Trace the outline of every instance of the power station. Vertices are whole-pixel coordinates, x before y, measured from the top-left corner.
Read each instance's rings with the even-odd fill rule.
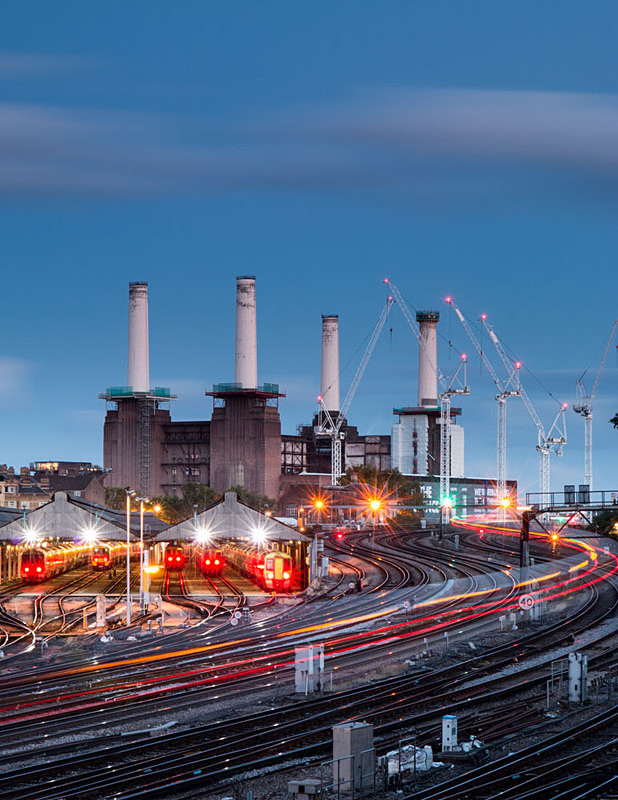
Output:
[[[396,468],[405,475],[423,477],[433,484],[440,473],[441,404],[438,390],[437,335],[439,311],[417,311],[416,319],[419,329],[418,398],[416,406],[393,409],[397,419],[390,434],[363,435],[342,416],[339,370],[339,316],[323,314],[321,337],[321,406],[332,420],[338,420],[334,431],[323,426],[322,412],[316,414],[311,425],[301,426],[296,434],[282,434],[278,403],[284,396],[277,383],[258,382],[256,281],[254,276],[239,276],[236,280],[235,369],[232,383],[218,383],[205,393],[213,402],[211,418],[198,421],[173,421],[169,405],[175,397],[168,388],[149,386],[148,289],[146,282],[129,284],[129,324],[127,385],[110,387],[98,396],[106,401],[104,432],[104,467],[110,471],[109,485],[135,487],[144,496],[179,494],[186,482],[201,482],[221,492],[237,485],[274,499],[294,496],[293,487],[301,484],[330,485],[335,437],[340,455],[340,475],[349,467],[371,466],[381,471]],[[461,409],[450,409],[450,476],[455,480],[464,478],[464,430],[457,422]]]

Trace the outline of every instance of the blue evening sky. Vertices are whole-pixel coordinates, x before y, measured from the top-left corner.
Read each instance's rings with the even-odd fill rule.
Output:
[[[618,308],[616,303],[618,134],[616,39],[618,6],[613,0],[498,3],[494,1],[217,2],[7,0],[0,32],[0,251],[3,321],[0,354],[0,461],[18,466],[46,459],[101,460],[104,404],[96,395],[107,386],[125,384],[128,282],[145,279],[150,287],[151,383],[175,390],[174,419],[207,419],[212,406],[203,389],[233,378],[235,275],[257,276],[260,381],[278,382],[288,396],[280,402],[283,431],[292,432],[315,413],[320,371],[320,313],[339,313],[343,389],[347,388],[385,299],[384,277],[397,284],[412,307],[440,309],[440,359],[443,372],[453,371],[461,351],[470,352],[470,397],[463,400],[467,475],[495,476],[495,390],[443,298],[451,293],[473,324],[484,311],[509,349],[525,366],[524,381],[546,427],[562,401],[573,403],[576,380],[587,367],[590,386]],[[416,403],[417,344],[395,308],[348,415],[363,433],[389,433],[393,407]],[[613,342],[595,405],[595,488],[618,488],[615,460],[618,435],[607,422],[618,409],[618,362]],[[509,403],[509,473],[525,492],[538,490],[537,434],[520,401]],[[552,459],[552,486],[583,482],[583,420],[568,409],[568,445],[562,459]]]

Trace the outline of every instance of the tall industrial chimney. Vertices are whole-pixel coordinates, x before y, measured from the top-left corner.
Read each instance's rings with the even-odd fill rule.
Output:
[[[322,315],[322,339],[321,362],[321,394],[324,404],[329,411],[340,411],[339,361],[338,315]]]
[[[437,359],[437,324],[439,317],[439,311],[418,311],[416,317],[420,330],[418,384],[418,407],[438,407],[438,395],[437,378],[438,374]]]
[[[256,389],[258,385],[257,374],[257,342],[256,317],[255,276],[237,276],[236,312],[236,341],[235,364],[235,383],[240,384],[243,389]]]
[[[131,387],[134,393],[149,392],[149,344],[148,321],[148,283],[134,282],[129,284],[129,318],[128,341],[128,362],[127,385]]]

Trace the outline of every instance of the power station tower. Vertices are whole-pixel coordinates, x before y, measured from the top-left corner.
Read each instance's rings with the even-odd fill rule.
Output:
[[[281,470],[281,426],[277,400],[285,395],[279,392],[278,384],[267,383],[258,386],[255,276],[238,276],[236,282],[235,379],[233,383],[216,384],[204,394],[213,397],[213,411],[210,428],[210,486],[221,493],[233,486],[243,486],[248,490],[274,498],[278,496]]]
[[[172,395],[169,388],[150,387],[149,358],[148,285],[143,282],[129,283],[128,356],[127,385],[109,387],[98,397],[106,401],[106,416],[104,426],[104,468],[111,471],[111,485],[119,487],[129,487],[145,497],[158,493],[159,485],[157,472],[160,461],[159,444],[161,437],[156,434],[157,427],[170,421],[169,402],[177,396]]]

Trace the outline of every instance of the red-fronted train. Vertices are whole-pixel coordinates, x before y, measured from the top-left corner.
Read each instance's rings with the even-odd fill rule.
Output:
[[[228,562],[240,572],[267,591],[288,592],[292,590],[294,583],[294,566],[292,557],[287,553],[274,550],[268,551],[261,550],[253,545],[239,543],[239,544],[225,546],[225,554]]]
[[[22,580],[29,582],[38,582],[52,577],[82,564],[88,559],[88,547],[77,547],[67,544],[59,544],[48,547],[40,546],[26,549],[22,552],[20,570]]]
[[[182,546],[175,543],[169,543],[166,547],[164,557],[164,565],[166,570],[180,570],[184,568],[187,558],[187,557]]]
[[[205,576],[218,576],[222,574],[226,561],[225,555],[221,549],[206,548],[200,546],[196,548],[195,553],[199,569]]]
[[[126,554],[126,545],[118,543],[111,543],[109,544],[100,544],[93,546],[91,554],[91,566],[95,571],[108,569],[119,563]]]

